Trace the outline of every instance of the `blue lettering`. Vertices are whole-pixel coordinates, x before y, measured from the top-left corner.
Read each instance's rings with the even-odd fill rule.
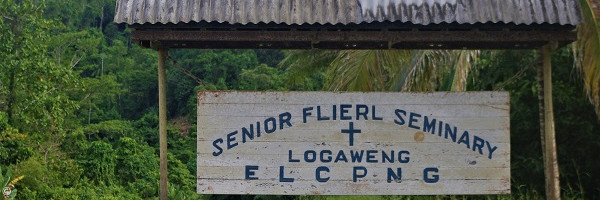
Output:
[[[349,110],[352,106],[353,105],[345,104],[341,104],[340,107],[340,120],[350,120],[353,118],[350,116],[344,115],[347,114],[348,114]]]
[[[453,132],[449,124],[445,124],[445,138],[448,139],[449,134],[453,142],[456,142],[457,128],[458,127],[454,126]]]
[[[311,114],[311,112],[309,111],[313,110],[313,107],[306,107],[308,108],[303,108],[303,123],[307,123],[307,116],[310,116]]]
[[[332,116],[333,114],[332,118],[333,120],[337,120],[337,106],[335,105],[333,105],[332,108],[333,109]]]
[[[357,166],[353,167],[353,182],[357,182],[358,177],[359,178],[363,178],[366,177],[367,173],[367,169],[365,167],[361,166]],[[360,169],[363,173],[362,174],[358,174],[358,172]]]
[[[430,132],[431,134],[435,134],[435,131],[436,119],[432,119],[430,122],[429,119],[427,116],[424,116],[424,122],[423,131],[426,132]]]
[[[346,162],[347,163],[348,161],[346,156],[344,152],[342,151],[344,150],[340,150],[338,153],[334,162],[336,163],[340,161]]]
[[[366,162],[369,163],[377,163],[377,161],[374,154],[378,153],[377,152],[377,150],[367,150],[367,151],[366,155],[367,153]]]
[[[443,125],[443,121],[440,120],[439,122],[438,131],[438,136],[441,137],[442,137],[442,131]]]
[[[401,168],[397,168],[397,174],[392,168],[388,168],[387,171],[387,182],[390,183],[393,181],[396,182],[400,182],[401,180],[402,175]]]
[[[409,125],[407,125],[411,128],[415,129],[420,130],[420,127],[412,124],[414,123],[412,122],[418,122],[418,118],[419,118],[422,116],[419,114],[411,112],[410,114],[409,121]]]
[[[276,119],[272,117],[268,118],[267,118],[264,123],[264,129],[267,134],[273,133],[276,129]],[[269,126],[269,122],[271,122],[271,126]]]
[[[239,131],[235,131],[233,132],[232,132],[228,134],[227,135],[227,149],[229,149],[233,148],[239,144],[236,142],[235,141],[235,136],[238,132]]]
[[[428,168],[424,169],[424,181],[427,183],[437,183],[439,180],[439,175],[437,174],[439,172],[438,168]],[[435,174],[431,175],[431,179],[429,175],[430,171],[431,172],[437,173]]]
[[[300,162],[300,160],[298,159],[293,159],[292,157],[293,153],[292,150],[289,150],[289,157],[288,162]]]
[[[358,151],[354,151],[352,150],[350,151],[351,157],[352,162],[362,162],[362,158],[364,153],[364,150]]]
[[[259,177],[254,177],[255,175],[255,171],[258,170],[259,167],[257,166],[246,165],[245,168],[245,179],[248,180],[257,180],[258,178]]]
[[[408,163],[410,161],[410,157],[407,155],[410,155],[409,151],[400,151],[398,154],[398,159],[400,163]],[[402,156],[405,154],[407,156]]]
[[[280,171],[279,169],[280,173],[279,180],[281,182],[294,182],[294,178],[285,178],[285,173],[284,166],[280,166]]]
[[[322,150],[320,153],[320,161],[324,163],[327,163],[332,161],[332,151],[328,150]],[[325,154],[328,154],[328,156],[325,156]]]
[[[489,153],[488,158],[491,159],[492,159],[492,155],[493,153],[497,148],[497,146],[491,147],[490,143],[487,141],[486,142],[486,143],[488,147]]]
[[[469,136],[469,132],[468,131],[464,131],[458,142],[458,144],[464,143],[468,149],[469,148],[470,148]]]
[[[392,157],[391,155],[391,157],[384,151],[382,151],[382,163],[386,163],[386,159],[389,163],[394,163],[395,158],[393,149],[391,152]]]
[[[328,120],[331,118],[324,116],[322,116],[321,113],[321,106],[317,106],[317,120],[319,121]]]
[[[260,137],[261,135],[261,129],[260,122],[257,122],[256,125],[257,135],[255,136]]]
[[[379,121],[384,119],[382,117],[378,117],[376,116],[376,112],[375,105],[372,105],[372,119],[374,120],[378,120]]]
[[[401,125],[401,126],[405,124],[405,121],[401,115],[401,114],[405,116],[406,116],[406,111],[398,109],[396,109],[395,112],[396,115],[398,119],[397,121],[395,118],[394,122],[399,125]],[[398,121],[399,120],[401,121]]]
[[[219,143],[223,143],[223,139],[221,138],[219,138],[213,141],[213,145],[217,150],[212,153],[213,156],[219,156],[223,151],[223,149],[217,144]]]
[[[292,116],[291,115],[289,112],[286,112],[279,115],[280,130],[284,128],[284,123],[287,124],[288,127],[292,127],[292,125],[290,121]]]
[[[250,138],[248,139],[252,140],[254,139],[254,135],[253,124],[250,124],[250,130],[247,129],[249,128],[243,127],[242,126],[242,131],[243,135],[242,142],[245,143],[246,143],[247,139],[245,138]]]
[[[368,107],[367,105],[359,104],[357,105],[356,106],[356,120],[360,120],[360,116],[363,116],[365,120],[368,120],[367,113],[368,115]],[[362,112],[361,110],[362,108]]]
[[[478,149],[480,154],[483,155],[483,153],[482,149],[484,146],[484,140],[477,136],[474,136],[474,139],[472,149],[474,152],[477,148]]]
[[[330,172],[329,168],[324,166],[321,166],[316,169],[316,180],[319,182],[327,182],[330,178],[331,177],[323,178],[321,176],[321,172],[325,171],[326,172]]]
[[[313,150],[307,150],[304,154],[304,159],[306,162],[311,163],[316,161],[316,152]]]

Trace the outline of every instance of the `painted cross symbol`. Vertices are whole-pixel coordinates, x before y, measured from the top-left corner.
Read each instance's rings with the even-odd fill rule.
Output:
[[[353,122],[349,122],[349,129],[342,129],[341,132],[344,133],[348,133],[349,135],[349,146],[353,146],[354,140],[354,134],[357,133],[361,133],[361,130],[359,129],[354,129],[354,125]]]

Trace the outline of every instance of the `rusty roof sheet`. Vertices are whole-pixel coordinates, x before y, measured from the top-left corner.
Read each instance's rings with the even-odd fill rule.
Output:
[[[175,24],[193,22],[215,22],[233,24],[247,24],[270,23],[293,25],[314,24],[356,24],[376,22],[400,22],[424,25],[444,23],[472,24],[483,23],[545,24],[576,25],[581,21],[580,7],[577,0],[118,0],[114,22],[119,23],[136,24],[157,23],[166,24],[171,23]]]

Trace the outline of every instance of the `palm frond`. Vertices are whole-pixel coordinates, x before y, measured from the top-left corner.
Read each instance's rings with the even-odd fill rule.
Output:
[[[337,57],[338,51],[318,50],[292,50],[286,52],[286,57],[277,65],[280,67],[284,67],[289,73],[288,84],[291,85],[304,81],[307,78],[325,68]]]
[[[458,54],[455,58],[455,62],[453,62],[454,65],[450,67],[454,69],[454,75],[452,84],[451,89],[453,91],[466,91],[467,79],[469,74],[474,67],[475,61],[478,59],[480,51],[476,50],[460,50],[454,52]]]
[[[595,106],[596,112],[600,118],[600,61],[598,60],[600,57],[600,28],[597,16],[595,16],[595,12],[592,0],[580,0],[580,3],[584,20],[584,22],[577,27],[578,35],[578,40],[573,45],[573,50],[576,59],[575,66],[582,76],[586,92],[589,99]]]
[[[440,89],[442,85],[448,85],[447,89],[462,91],[466,90],[467,77],[480,51],[420,50],[345,50],[340,52],[324,51],[309,51],[291,52],[280,65],[289,66],[288,70],[298,74],[309,74],[314,73],[314,69],[320,69],[329,62],[327,69],[324,89],[334,91],[433,91]]]
[[[406,50],[347,50],[340,52],[334,61],[330,64],[327,73],[328,77],[326,84],[326,89],[334,91],[383,91],[388,90],[390,80],[393,76],[393,71],[398,71],[403,61],[409,54]]]
[[[434,91],[444,87],[448,90],[462,91],[466,90],[466,84],[468,75],[474,64],[474,62],[479,54],[479,51],[469,51],[465,50],[461,51],[439,50],[418,50],[412,52],[409,62],[405,62],[399,74],[394,80],[395,84],[394,90],[411,91]],[[442,86],[449,85],[446,87]]]
[[[12,174],[10,169],[8,169],[5,173],[3,179],[1,183],[2,183],[2,187],[7,187],[10,181],[11,176]],[[1,174],[0,174],[1,177],[3,175]]]
[[[4,178],[1,166],[0,169],[0,183],[3,183],[4,182]],[[4,184],[0,185],[1,188],[5,187],[4,186]]]
[[[446,65],[451,62],[451,55],[449,50],[418,50],[413,55],[411,59],[404,68],[410,69],[406,77],[399,77],[405,79],[402,89],[404,91],[434,91],[437,85],[442,78],[438,78],[449,72],[449,71]]]

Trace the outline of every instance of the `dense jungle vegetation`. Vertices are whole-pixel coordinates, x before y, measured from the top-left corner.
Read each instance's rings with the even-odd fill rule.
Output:
[[[32,0],[0,0],[0,166],[0,179],[10,171],[12,179],[24,175],[15,185],[17,190],[16,199],[156,199],[158,195],[158,141],[157,52],[131,44],[128,26],[113,23],[115,0]],[[167,71],[169,128],[168,133],[169,198],[174,199],[320,199],[327,197],[263,196],[202,196],[196,194],[196,93],[201,90],[310,91],[328,89],[334,79],[325,64],[315,67],[308,73],[300,73],[282,60],[298,52],[277,50],[171,50]],[[470,91],[493,90],[511,91],[511,173],[512,196],[489,196],[481,198],[497,198],[532,199],[544,197],[544,175],[539,130],[535,51],[482,51],[467,79],[466,89]],[[600,121],[584,90],[584,84],[574,68],[572,48],[564,47],[552,55],[556,129],[562,193],[566,198],[585,199],[600,199],[600,136]],[[474,198],[470,197],[439,197],[369,197],[375,199],[434,198]],[[440,81],[432,90],[450,90],[449,86]]]

